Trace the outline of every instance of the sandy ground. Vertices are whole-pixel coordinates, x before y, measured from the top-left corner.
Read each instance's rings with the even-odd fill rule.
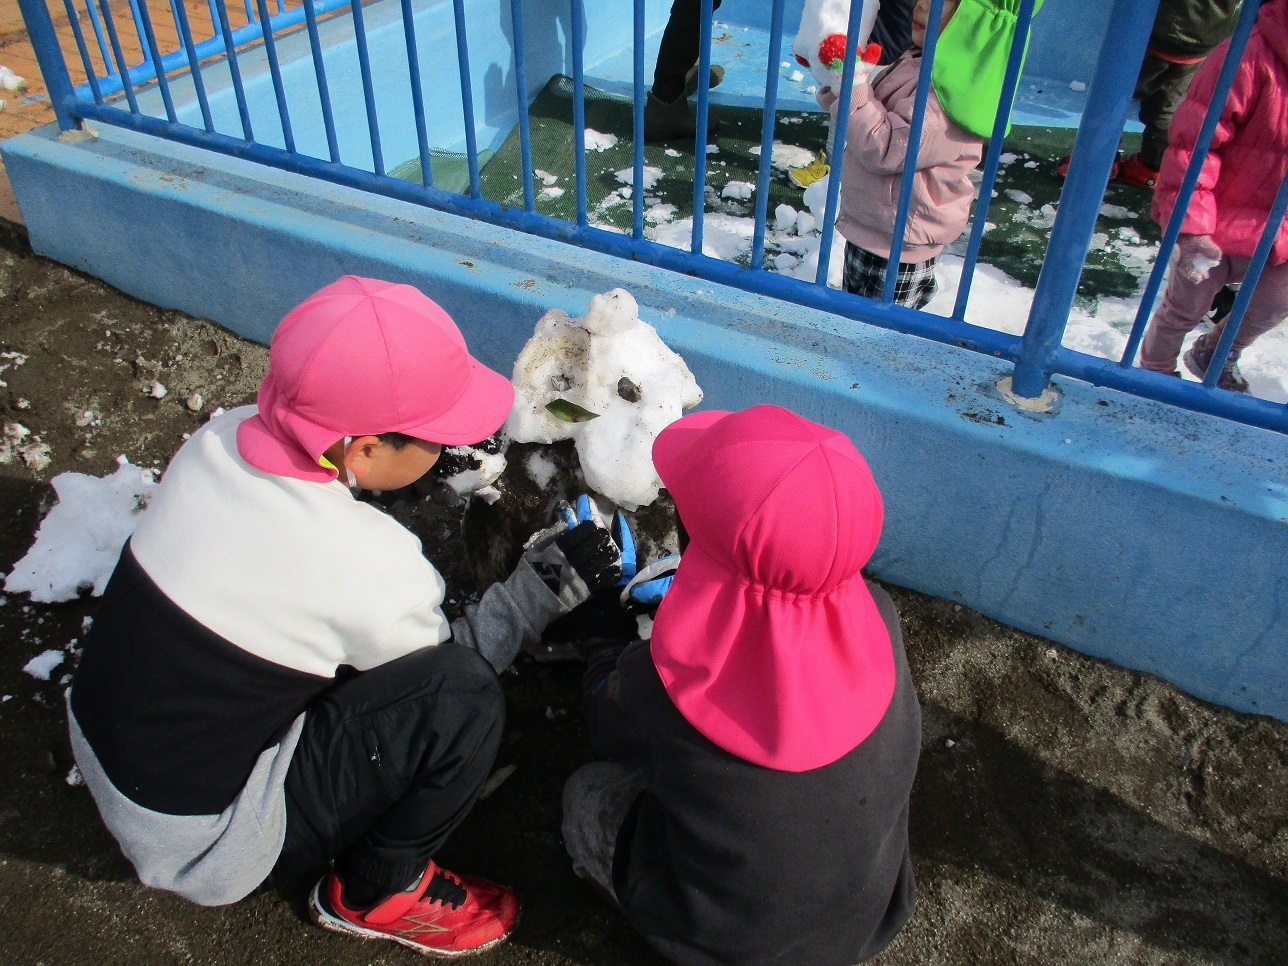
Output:
[[[883,964],[1038,963],[1284,963],[1288,947],[1288,725],[1203,704],[1160,681],[1078,655],[1062,646],[1009,629],[952,603],[891,587],[903,613],[910,660],[925,712],[925,737],[912,814],[912,843],[920,893],[916,916],[878,961]],[[70,785],[61,682],[70,662],[43,683],[21,671],[31,656],[77,639],[94,600],[44,607],[12,594],[0,600],[0,698],[0,789],[0,961],[7,963],[386,963],[415,961],[408,951],[323,933],[302,915],[306,883],[222,909],[200,908],[142,887],[100,824],[85,788]],[[0,356],[2,421],[21,423],[50,448],[48,466],[16,456],[0,467],[0,572],[23,555],[52,496],[48,480],[63,470],[105,475],[122,453],[138,464],[160,468],[213,407],[250,401],[267,353],[210,324],[138,303],[92,280],[28,254],[20,233],[0,229],[0,352],[20,352],[26,361]],[[578,710],[576,667],[523,660],[505,675],[510,715],[498,766],[515,764],[514,774],[472,814],[440,857],[446,865],[511,882],[525,899],[525,917],[512,942],[474,961],[503,964],[646,963],[656,960],[622,921],[572,876],[557,833],[560,783],[588,754]],[[459,599],[471,589],[460,540],[460,513],[423,504],[407,517]],[[193,391],[204,396],[200,414],[184,406]],[[155,380],[168,388],[161,400],[145,394]]]

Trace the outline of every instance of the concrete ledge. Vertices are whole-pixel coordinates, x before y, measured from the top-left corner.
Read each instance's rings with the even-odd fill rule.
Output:
[[[91,273],[146,301],[216,320],[243,335],[266,342],[286,309],[344,272],[370,274],[417,285],[450,311],[483,361],[506,372],[543,311],[555,306],[580,315],[591,295],[620,285],[634,292],[644,317],[687,359],[713,407],[736,408],[770,400],[844,430],[867,456],[885,495],[888,523],[871,570],[885,580],[961,601],[999,620],[1136,669],[1157,673],[1204,699],[1288,720],[1288,438],[1062,379],[1060,410],[1053,416],[1024,415],[1002,401],[993,386],[1010,368],[996,360],[671,273],[115,129],[81,144],[62,144],[48,128],[5,142],[4,159],[37,252]]]

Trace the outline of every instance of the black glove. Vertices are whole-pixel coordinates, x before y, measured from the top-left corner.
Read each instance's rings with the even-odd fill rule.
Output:
[[[607,529],[600,525],[588,498],[579,499],[577,511],[565,504],[556,509],[556,525],[534,535],[529,541],[522,558],[560,601],[566,613],[595,594],[614,587],[622,574],[621,553]]]

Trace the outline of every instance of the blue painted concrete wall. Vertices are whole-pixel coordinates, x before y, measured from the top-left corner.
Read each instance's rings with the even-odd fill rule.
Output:
[[[4,159],[37,251],[95,275],[140,298],[218,321],[243,334],[264,341],[291,305],[344,272],[358,272],[416,284],[451,311],[480,359],[506,372],[543,311],[554,306],[580,315],[592,294],[623,285],[636,294],[643,316],[688,360],[713,407],[735,408],[769,400],[848,432],[868,458],[886,499],[888,525],[871,568],[882,579],[964,602],[995,618],[1127,666],[1159,674],[1202,698],[1288,719],[1288,438],[1069,381],[1056,382],[1064,396],[1058,416],[1038,418],[1017,413],[998,400],[992,386],[1009,368],[996,360],[658,270],[124,132],[106,129],[96,142],[64,145],[46,128],[5,143]]]

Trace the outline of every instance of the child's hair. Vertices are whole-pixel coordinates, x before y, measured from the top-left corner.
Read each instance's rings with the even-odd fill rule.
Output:
[[[883,517],[882,499],[865,460],[844,435],[777,406],[764,405],[733,413],[704,411],[681,419],[661,431],[652,450],[656,469],[674,501],[690,538],[671,587],[656,616],[650,644],[653,659],[669,697],[685,719],[716,745],[746,760],[782,771],[803,771],[833,762],[856,747],[881,722],[894,692],[895,668],[890,635],[860,572],[876,546]]]
[[[416,438],[406,434],[397,432],[388,432],[386,433],[377,434],[377,438],[382,444],[390,446],[393,450],[402,450]]]

